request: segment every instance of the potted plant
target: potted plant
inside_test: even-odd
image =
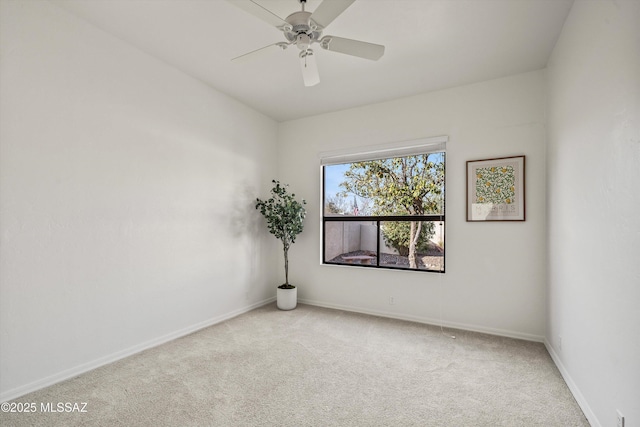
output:
[[[279,183],[279,181],[273,180],[273,187],[271,191],[272,196],[266,200],[256,199],[256,207],[265,218],[266,220],[269,232],[281,241],[283,245],[284,257],[285,283],[277,287],[277,305],[280,310],[291,310],[295,308],[297,304],[297,288],[289,283],[288,270],[288,252],[290,247],[295,241],[296,236],[303,231],[304,220],[306,213],[304,206],[306,203],[305,199],[300,202],[295,200],[295,194],[288,193],[287,189],[288,185]]]

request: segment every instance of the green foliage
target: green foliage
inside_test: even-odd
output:
[[[437,153],[352,163],[349,170],[345,172],[345,181],[340,184],[344,189],[344,196],[350,193],[373,201],[373,215],[423,215],[440,213],[444,198],[444,155]],[[415,253],[426,245],[433,232],[433,224],[417,222],[397,222],[395,223],[386,223],[383,232],[386,241],[401,253],[407,254],[412,268],[416,268]]]
[[[284,185],[277,181],[272,179],[273,187],[271,190],[271,197],[266,200],[256,199],[256,207],[265,218],[269,232],[282,242],[283,246],[285,261],[285,284],[281,286],[288,288],[294,288],[289,284],[288,277],[288,251],[290,247],[295,241],[296,236],[303,231],[306,212],[304,206],[307,202],[303,199],[300,203],[295,198],[295,194],[288,193],[287,189],[288,185]]]
[[[345,172],[345,181],[340,184],[345,190],[344,194],[352,193],[364,198],[373,200],[373,215],[419,215],[433,213],[439,213],[443,197],[444,171],[444,161],[433,162],[432,153],[412,156],[352,163],[349,170]]]
[[[480,203],[511,204],[516,202],[515,195],[515,171],[512,165],[501,167],[492,167],[478,168],[476,171],[476,201]]]
[[[391,246],[397,250],[401,256],[408,256],[409,253],[411,234],[410,235],[411,222],[384,222],[383,224],[382,231],[385,241]],[[428,243],[435,233],[434,222],[422,222],[422,226],[416,242],[416,250],[419,252],[426,252],[428,249]]]

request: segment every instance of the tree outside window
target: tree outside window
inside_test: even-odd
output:
[[[352,264],[392,268],[405,268],[417,270],[444,271],[444,208],[445,156],[444,151],[407,156],[356,162],[324,167],[324,231],[325,263]]]

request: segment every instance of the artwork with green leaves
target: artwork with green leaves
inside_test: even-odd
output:
[[[525,221],[525,199],[524,186],[525,156],[467,161],[467,221]]]

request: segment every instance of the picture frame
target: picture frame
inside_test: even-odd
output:
[[[525,221],[525,155],[467,161],[466,179],[467,185],[467,222],[488,221]]]

